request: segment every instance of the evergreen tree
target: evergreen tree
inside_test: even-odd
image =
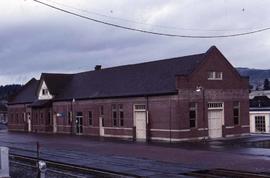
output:
[[[266,79],[264,81],[264,88],[263,86],[264,90],[270,90],[270,86],[269,81],[270,80]]]

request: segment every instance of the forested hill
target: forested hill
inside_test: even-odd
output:
[[[250,84],[254,86],[256,89],[257,85],[259,88],[262,88],[263,84],[265,79],[270,79],[270,70],[257,69],[243,68],[237,68],[237,69],[242,76],[249,76],[250,82]]]
[[[18,91],[21,89],[22,85],[14,84],[10,85],[0,86],[0,100],[8,100],[9,97],[13,95]]]

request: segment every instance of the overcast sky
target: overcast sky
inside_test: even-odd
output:
[[[69,73],[92,70],[97,63],[105,67],[155,60],[205,52],[212,45],[216,45],[234,66],[266,69],[270,68],[270,31],[240,37],[209,39],[193,39],[158,36],[120,29],[97,23],[54,10],[30,0],[0,0],[0,85],[15,83],[23,84],[33,77],[39,78],[41,72],[62,72]],[[185,35],[220,35],[244,32],[270,26],[270,0],[264,0],[146,0],[47,0],[42,1],[73,12],[93,18],[125,26],[158,32]]]

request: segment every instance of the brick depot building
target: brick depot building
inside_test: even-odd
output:
[[[235,69],[214,45],[205,53],[169,59],[102,69],[97,66],[95,70],[91,71],[73,74],[53,74],[43,73],[39,80],[34,79],[30,80],[16,96],[9,102],[8,109],[9,120],[8,127],[10,131],[40,132],[98,136],[105,137],[131,138],[138,140],[149,140],[178,141],[192,139],[215,138],[226,137],[245,134],[249,133],[249,89],[248,78],[241,77]]]

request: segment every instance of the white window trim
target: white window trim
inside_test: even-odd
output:
[[[218,71],[209,71],[208,74],[208,80],[223,80],[223,72],[218,72],[222,75],[219,75],[222,77],[219,78],[218,79],[216,73],[217,75]],[[213,73],[213,77],[209,77],[209,73]]]

